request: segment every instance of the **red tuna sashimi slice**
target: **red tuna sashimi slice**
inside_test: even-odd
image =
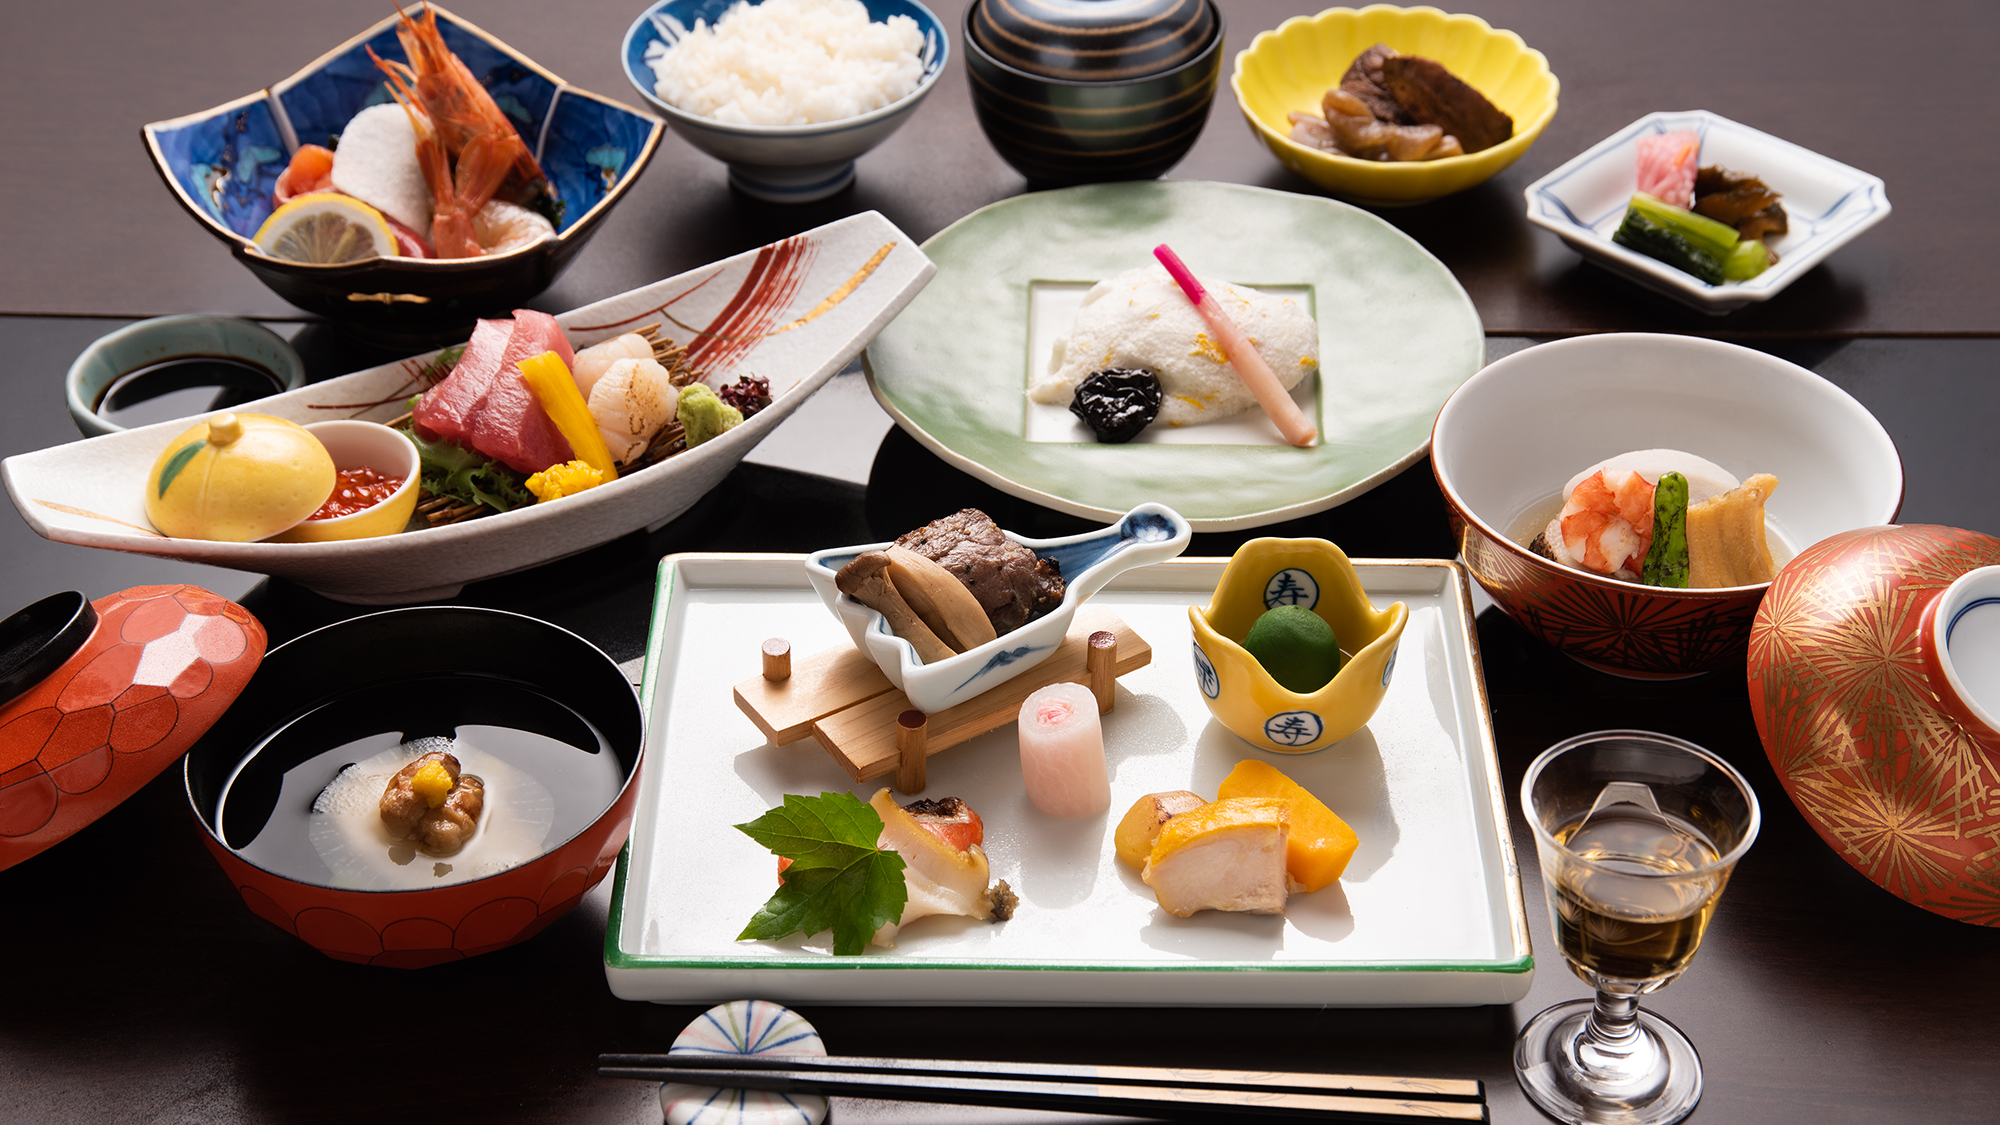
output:
[[[574,453],[515,366],[521,361],[553,350],[568,366],[574,366],[574,353],[560,327],[549,314],[516,309],[512,333],[501,355],[498,369],[467,416],[467,429],[461,443],[518,471],[529,474],[573,459]]]
[[[470,427],[469,419],[493,377],[500,369],[501,359],[513,332],[514,323],[510,320],[478,320],[458,363],[449,375],[424,394],[413,412],[416,427],[427,437],[462,442]]]
[[[1675,207],[1692,208],[1693,190],[1697,171],[1700,142],[1698,135],[1692,130],[1680,130],[1642,138],[1637,143],[1637,189]]]

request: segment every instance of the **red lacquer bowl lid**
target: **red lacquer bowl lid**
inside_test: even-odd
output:
[[[182,755],[236,699],[262,660],[267,637],[259,621],[240,606],[197,586],[141,586],[88,603],[80,593],[55,594],[0,622],[0,871],[22,862],[84,828],[141,788]]]
[[[1801,553],[1775,578],[1752,623],[1747,669],[1750,702],[1760,736],[1785,791],[1823,839],[1860,872],[1895,895],[1936,914],[1979,925],[2000,927],[2000,800],[2000,759],[1990,730],[1967,718],[1964,703],[1938,670],[1935,604],[1953,582],[1976,568],[2000,564],[2000,538],[1931,524],[1860,529],[1833,536]]]

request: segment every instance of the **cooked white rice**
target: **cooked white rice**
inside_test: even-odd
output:
[[[755,5],[743,0],[724,13],[712,27],[697,19],[694,29],[669,48],[656,40],[647,48],[646,61],[656,75],[656,93],[665,101],[686,112],[731,124],[804,125],[843,119],[879,109],[915,91],[922,75],[923,34],[910,16],[892,16],[884,23],[872,23],[861,0],[767,0]]]

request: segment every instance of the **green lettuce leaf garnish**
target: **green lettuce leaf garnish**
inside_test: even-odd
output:
[[[483,504],[501,512],[532,505],[537,499],[526,489],[523,477],[508,467],[449,441],[432,441],[425,439],[411,422],[398,428],[416,445],[420,455],[420,482],[434,495],[449,497],[461,503]],[[411,409],[420,396],[410,399]]]
[[[783,883],[744,928],[738,939],[775,939],[796,933],[809,935],[832,930],[835,955],[860,955],[878,929],[900,919],[907,897],[901,856],[876,846],[884,826],[878,813],[848,793],[824,792],[817,798],[787,793],[782,806],[736,828],[776,854],[793,861],[783,874]]]

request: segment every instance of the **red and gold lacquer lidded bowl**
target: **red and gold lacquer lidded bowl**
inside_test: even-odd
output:
[[[1780,480],[1767,506],[1767,529],[1776,563],[1839,531],[1888,523],[1900,509],[1904,476],[1895,446],[1877,420],[1848,393],[1805,368],[1751,349],[1697,337],[1609,333],[1537,345],[1501,359],[1472,376],[1446,401],[1433,430],[1432,462],[1462,558],[1489,596],[1528,631],[1591,668],[1633,678],[1670,678],[1741,666],[1752,619],[1769,583],[1709,589],[1669,589],[1624,582],[1560,565],[1527,549],[1570,477],[1606,458],[1634,450],[1674,449],[1705,458],[1742,479],[1762,471]]]
[[[267,641],[262,625],[243,608],[196,586],[136,587],[92,602],[76,591],[50,595],[0,622],[0,871],[29,859],[96,821],[166,769],[223,714],[259,665]]]
[[[1747,667],[1750,703],[1761,739],[1784,789],[1814,829],[1847,862],[1893,894],[1936,914],[1978,925],[2000,926],[2000,727],[2000,538],[1948,527],[1913,525],[1868,528],[1835,535],[1800,553],[1774,580],[1752,627]]]
[[[209,848],[252,912],[336,960],[415,969],[496,950],[530,938],[571,909],[609,870],[630,832],[643,739],[643,718],[634,689],[618,666],[590,643],[545,621],[495,610],[430,605],[346,619],[276,647],[234,707],[186,756],[189,803]],[[371,836],[389,758],[422,739],[446,739],[464,768],[485,781],[485,806],[474,842],[448,856]]]

